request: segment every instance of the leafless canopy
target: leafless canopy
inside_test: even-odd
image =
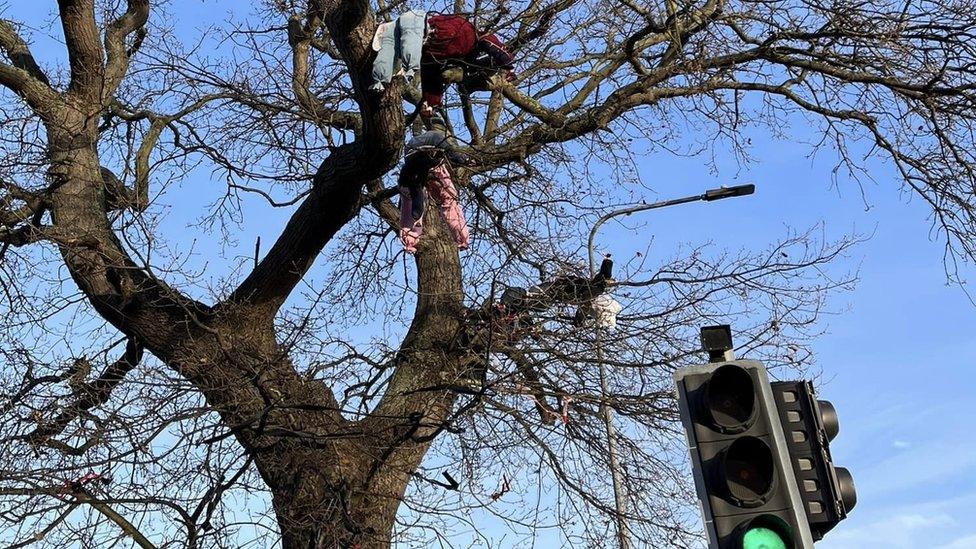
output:
[[[734,320],[745,352],[779,366],[805,367],[826,294],[853,282],[826,265],[847,252],[854,239],[827,242],[814,230],[788,233],[764,251],[721,252],[706,245],[683,247],[666,259],[618,255],[616,297],[626,306],[615,331],[572,326],[573,305],[553,302],[530,333],[511,337],[469,319],[507,283],[526,286],[560,273],[582,274],[587,227],[602,214],[651,198],[634,173],[634,157],[721,148],[748,155],[747,131],[809,125],[856,180],[872,156],[895,164],[905,186],[931,206],[934,226],[945,239],[949,270],[976,257],[974,106],[974,0],[901,1],[765,0],[516,0],[425,6],[378,1],[266,0],[225,20],[200,21],[201,1],[59,0],[48,18],[23,19],[20,5],[0,12],[0,115],[0,290],[2,385],[0,392],[0,541],[19,546],[109,545],[124,534],[140,547],[378,547],[468,543],[483,536],[510,547],[541,535],[577,546],[605,546],[612,537],[614,513],[600,409],[609,406],[617,415],[632,537],[641,547],[688,546],[697,537],[670,388],[670,371],[695,360],[697,325]],[[395,239],[394,176],[417,91],[399,82],[382,94],[368,92],[375,25],[409,7],[476,14],[478,27],[500,34],[517,54],[517,81],[495,83],[489,93],[447,96],[447,118],[477,164],[456,174],[475,245],[461,256],[433,212],[417,255],[405,257]],[[270,246],[249,247],[255,235],[280,216],[283,228]],[[36,44],[47,33],[62,44],[56,53]],[[465,379],[487,368],[487,384],[473,388]],[[600,391],[598,360],[607,367],[609,392]]]

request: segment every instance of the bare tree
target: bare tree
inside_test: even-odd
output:
[[[407,8],[399,3],[268,0],[243,19],[233,18],[192,41],[166,22],[193,18],[193,2],[59,0],[56,7],[68,69],[35,58],[26,21],[0,20],[3,155],[0,161],[0,286],[4,291],[0,514],[16,545],[109,544],[125,533],[139,546],[388,547],[393,541],[427,547],[475,512],[494,513],[519,537],[554,527],[573,545],[603,546],[614,518],[599,409],[610,406],[622,420],[620,442],[633,536],[644,546],[688,546],[696,538],[670,387],[670,371],[696,358],[695,327],[714,319],[735,319],[746,351],[779,366],[806,367],[826,294],[853,281],[826,268],[856,241],[825,242],[815,231],[788,234],[764,251],[721,252],[704,245],[681,249],[668,261],[651,263],[640,256],[619,262],[616,290],[627,305],[617,330],[603,337],[610,392],[599,391],[593,328],[573,326],[574,303],[549,302],[529,330],[506,332],[479,313],[504,284],[529,285],[561,273],[579,274],[587,225],[610,209],[641,202],[647,189],[632,176],[636,156],[727,147],[748,157],[745,130],[809,123],[852,176],[865,176],[863,154],[884,156],[898,168],[904,184],[931,205],[936,228],[945,236],[948,266],[976,258],[973,161],[974,3],[969,0],[920,3],[667,0],[659,4],[535,0],[424,7],[475,14],[479,27],[499,32],[519,58],[516,82],[495,81],[486,95],[449,95],[444,112],[476,164],[456,172],[476,243],[461,256],[436,215],[428,212],[426,235],[412,258],[398,250],[393,178],[417,90],[398,81],[382,94],[368,92],[375,25]],[[200,227],[231,241],[273,207],[290,211],[287,224],[264,255],[198,260],[188,234],[173,243],[161,229],[168,205],[198,208]],[[197,200],[188,182],[209,171],[227,183],[218,201]],[[439,478],[443,470],[460,479],[460,485]]]

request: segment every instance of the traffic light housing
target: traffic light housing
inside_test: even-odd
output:
[[[681,369],[675,372],[681,415],[688,436],[691,460],[711,549],[810,549],[813,543],[803,500],[794,477],[788,445],[766,372],[761,363],[750,360],[731,360]]]
[[[773,382],[771,386],[784,430],[794,473],[814,540],[822,539],[824,534],[845,518],[856,503],[856,493],[851,473],[843,467],[834,467],[828,444],[840,431],[835,409],[829,401],[817,400],[813,385],[808,381]]]

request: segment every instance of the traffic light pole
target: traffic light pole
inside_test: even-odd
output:
[[[613,410],[607,403],[607,396],[609,392],[606,366],[603,359],[602,330],[598,325],[596,329],[595,352],[598,365],[601,390],[601,415],[605,424],[608,441],[609,461],[613,486],[618,544],[619,549],[630,549],[630,532],[626,521],[627,503],[627,496],[620,470],[615,427],[613,420]],[[698,201],[712,201],[727,198],[752,194],[754,190],[753,184],[707,190],[703,194],[661,201],[649,204],[643,204],[610,212],[599,218],[589,232],[588,243],[589,273],[591,277],[595,274],[594,239],[599,228],[608,221],[616,217],[630,215],[635,213]]]

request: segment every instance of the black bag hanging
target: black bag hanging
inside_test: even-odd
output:
[[[506,287],[500,299],[500,303],[506,307],[510,311],[516,311],[521,309],[525,306],[525,302],[527,293],[524,288],[512,287]]]

